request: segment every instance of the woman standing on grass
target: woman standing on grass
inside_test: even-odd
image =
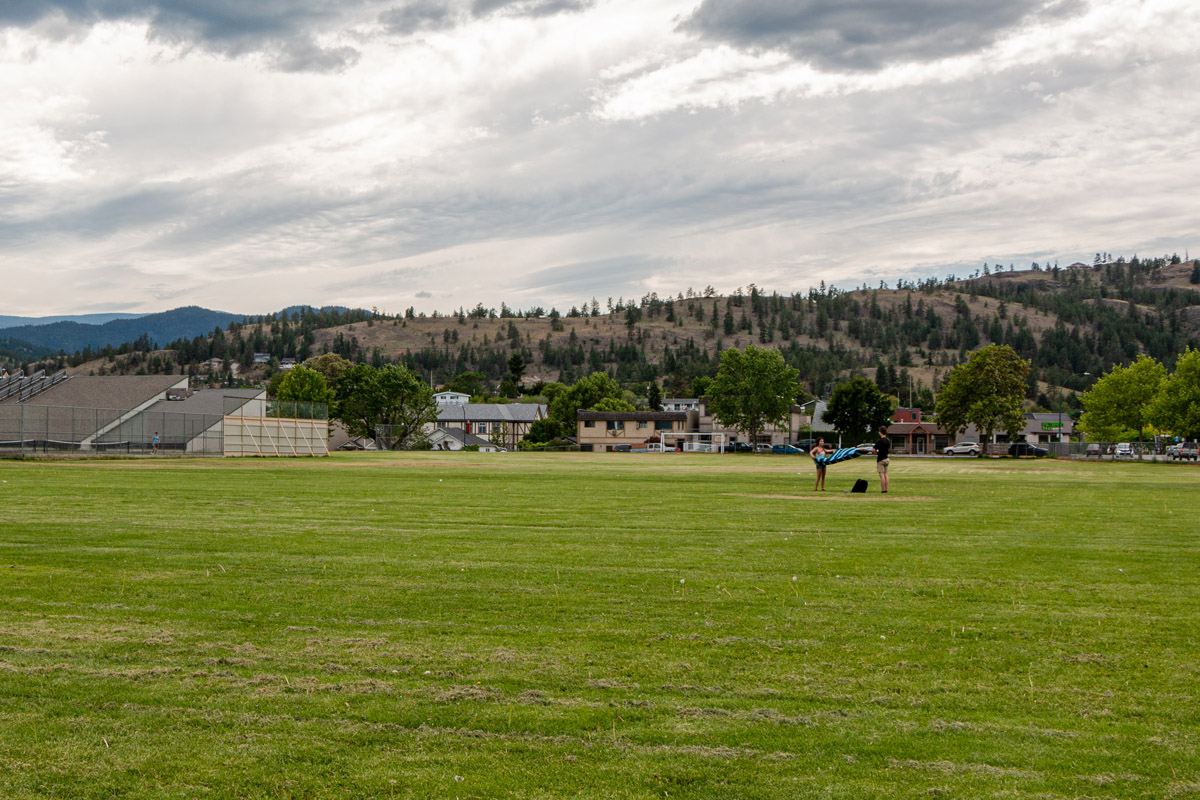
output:
[[[813,458],[816,469],[816,480],[814,490],[825,491],[826,464],[822,458],[826,453],[826,451],[823,438],[819,438],[808,454]]]

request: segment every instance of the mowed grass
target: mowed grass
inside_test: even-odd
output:
[[[0,463],[0,798],[547,797],[895,798],[900,797],[1180,797],[1200,795],[1200,528],[1196,503],[1200,469],[1187,465],[894,459],[892,493],[881,496],[868,458],[830,467],[827,493],[813,493],[811,461],[786,456],[373,454],[298,461],[107,460],[63,463]],[[872,495],[843,495],[855,477],[869,477]]]

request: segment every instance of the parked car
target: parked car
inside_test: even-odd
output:
[[[802,452],[807,453],[815,445],[817,440],[809,438],[811,439],[798,440],[794,446],[798,448]]]
[[[1042,457],[1047,456],[1049,452],[1047,448],[1040,447],[1026,442],[1016,442],[1011,444],[1008,450],[1008,456],[1013,457],[1024,457],[1028,456],[1037,457]]]
[[[799,448],[789,444],[777,444],[772,447],[771,452],[775,454],[790,454],[788,455],[802,454],[805,452]]]
[[[736,453],[753,453],[754,449],[748,443],[742,442],[730,442],[725,445],[725,452]]]
[[[961,442],[945,447],[943,451],[944,455],[957,455],[964,454],[972,456],[977,456],[981,451],[981,447],[978,443],[972,442]]]
[[[1169,457],[1175,460],[1188,460],[1197,461],[1200,457],[1200,443],[1194,442],[1185,442],[1175,446],[1178,448],[1173,452],[1168,448]]]
[[[760,443],[755,446],[754,451],[760,453],[768,453],[772,452],[772,445],[764,443]]]
[[[1101,446],[1097,443],[1091,443],[1086,446],[1085,457],[1089,458],[1093,457],[1100,458],[1102,455],[1102,451]]]
[[[1132,458],[1134,455],[1134,449],[1132,443],[1118,443],[1114,451],[1114,457],[1118,458],[1125,457]]]

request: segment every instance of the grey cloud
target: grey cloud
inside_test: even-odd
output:
[[[633,255],[578,262],[546,268],[528,275],[515,287],[524,292],[545,293],[552,296],[570,296],[600,292],[611,293],[637,286],[641,280],[671,266],[672,259],[635,254]]]
[[[334,0],[305,0],[301,2],[281,0],[132,0],[16,0],[0,4],[0,28],[32,25],[46,19],[61,18],[78,25],[89,25],[104,21],[142,20],[150,24],[150,37],[162,41],[193,45],[230,56],[262,51],[276,53],[275,61],[281,69],[293,71],[338,70],[353,62],[357,54],[348,48],[322,50],[312,42],[312,32],[337,26],[357,3]]]
[[[855,0],[705,0],[680,28],[711,40],[727,42],[740,47],[787,50],[793,57],[830,69],[876,69],[888,63],[933,60],[977,50],[992,43],[1002,33],[1032,19],[1073,14],[1082,4],[1076,0]]]
[[[296,41],[288,42],[278,53],[272,61],[278,70],[285,72],[340,72],[354,65],[360,57],[360,52],[350,47],[323,48],[310,38],[302,38]]]
[[[379,21],[389,33],[397,35],[406,35],[425,30],[438,30],[452,27],[461,18],[458,10],[438,0],[416,0],[416,1],[388,9],[380,14]]]
[[[550,16],[561,13],[572,13],[585,10],[595,5],[595,0],[474,0],[472,10],[476,16],[484,16],[499,11],[504,11],[532,17]]]
[[[573,13],[585,10],[595,5],[596,0],[468,0],[458,3],[451,0],[412,0],[387,9],[379,15],[379,22],[388,33],[395,35],[409,35],[423,31],[444,30],[473,18],[483,18],[497,14],[534,17],[544,17],[564,13]]]

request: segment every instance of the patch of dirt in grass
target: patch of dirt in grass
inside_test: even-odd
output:
[[[1108,773],[1102,773],[1100,774],[1083,776],[1083,780],[1093,783],[1099,786],[1106,786],[1111,785],[1119,781],[1136,781],[1141,780],[1141,776],[1135,774],[1125,773],[1118,774]]]
[[[884,499],[881,494],[853,495],[845,493],[823,493],[807,495],[761,494],[725,493],[724,496],[758,499],[774,499],[824,501],[877,502],[938,502],[938,498],[922,496],[892,496]]]
[[[1017,769],[977,763],[958,763],[947,761],[928,762],[916,760],[905,760],[889,759],[889,768],[898,769],[914,769],[935,771],[947,774],[964,773],[1032,779],[1039,777],[1037,773]]]
[[[1064,656],[1064,660],[1068,663],[1083,664],[1098,664],[1108,666],[1116,665],[1118,660],[1103,654],[1095,653],[1083,653],[1070,656]]]
[[[640,688],[639,684],[633,683],[626,684],[622,682],[610,679],[597,679],[588,681],[588,684],[594,688],[607,689],[616,689],[614,690],[626,689],[635,690]]]
[[[739,758],[755,758],[764,755],[759,751],[748,748],[736,748],[723,746],[713,747],[698,745],[660,745],[656,746],[628,746],[623,749],[645,753],[664,753],[674,755],[687,755],[724,760],[731,760]],[[781,753],[772,754],[772,758],[791,757],[791,754]]]
[[[516,702],[526,704],[569,707],[601,708],[612,704],[585,700],[577,698],[550,697],[538,690],[528,690],[523,692],[517,697]],[[631,701],[624,705],[637,706],[637,701]]]
[[[449,688],[435,695],[434,699],[438,702],[479,701],[492,701],[500,698],[500,693],[496,690],[489,687],[475,686],[459,686]]]
[[[1167,793],[1167,797],[1194,796],[1200,796],[1200,782],[1187,782],[1183,783],[1175,783],[1170,786]]]
[[[210,658],[204,659],[201,663],[208,665],[225,665],[243,667],[257,666],[258,662],[252,659],[248,659],[233,657],[220,657],[216,658]]]
[[[716,708],[680,708],[677,712],[680,716],[689,717],[728,717],[733,716],[733,712],[726,709]]]

